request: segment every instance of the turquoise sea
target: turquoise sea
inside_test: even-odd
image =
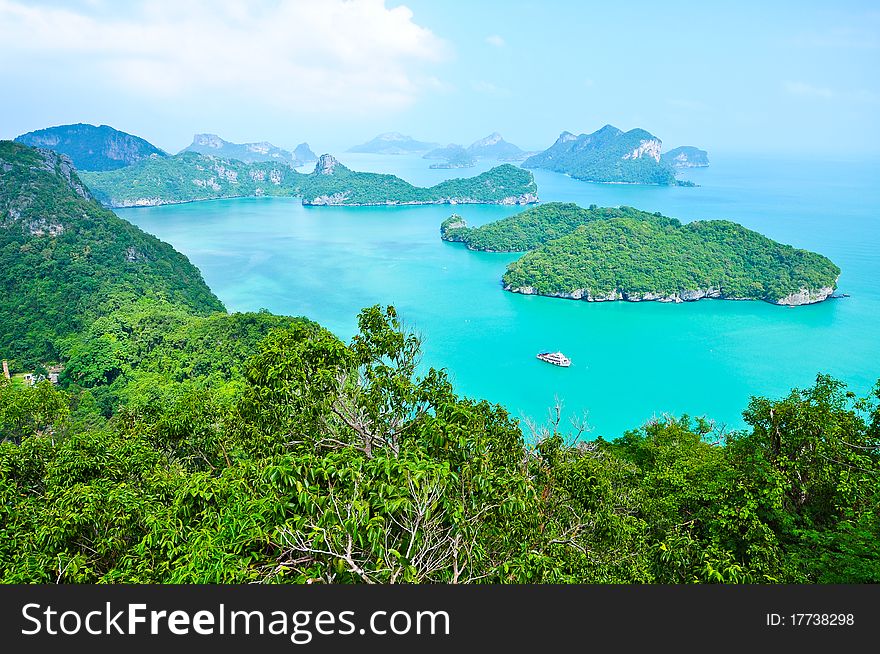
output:
[[[635,303],[593,303],[516,295],[501,290],[500,279],[507,263],[519,255],[479,253],[439,240],[439,223],[455,210],[475,226],[510,215],[522,208],[472,205],[387,208],[303,208],[298,199],[238,199],[117,211],[121,216],[178,248],[200,268],[208,284],[232,312],[265,308],[277,313],[310,316],[345,339],[354,334],[358,309],[375,303],[396,305],[407,326],[423,336],[424,365],[446,368],[460,393],[504,404],[514,416],[543,422],[557,397],[569,416],[586,416],[593,436],[613,437],[665,413],[703,415],[730,429],[743,426],[741,414],[752,394],[780,396],[794,386],[809,386],[818,372],[832,373],[863,395],[880,376],[880,162],[791,159],[711,153],[711,167],[685,173],[699,188],[666,188],[582,183],[558,174],[535,171],[541,200],[631,206],[688,220],[722,218],[733,220],[779,241],[820,252],[842,267],[839,291],[852,297],[790,309],[762,303],[707,300],[685,304]],[[489,161],[467,170],[430,170],[419,156],[347,155],[338,157],[353,169],[395,173],[416,184],[431,184],[448,177],[471,176],[494,165]],[[564,370],[536,360],[536,352],[558,348],[574,361]]]

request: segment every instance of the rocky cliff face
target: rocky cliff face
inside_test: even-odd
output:
[[[638,146],[631,151],[626,153],[622,158],[625,159],[637,159],[643,157],[650,157],[659,163],[661,156],[662,142],[658,139],[641,140]]]
[[[333,175],[337,168],[341,166],[336,158],[329,154],[322,154],[318,159],[314,170],[314,174],[321,175]]]
[[[605,294],[593,294],[587,289],[576,289],[567,293],[540,293],[533,286],[515,287],[506,284],[503,289],[511,292],[529,295],[539,295],[592,302],[619,301],[637,302],[646,301],[656,301],[666,303],[677,303],[697,301],[702,299],[749,300],[753,298],[737,297],[724,294],[720,289],[713,288],[685,290],[670,294],[647,292],[629,292],[615,289]],[[817,290],[805,289],[776,300],[766,299],[770,303],[785,306],[798,306],[820,302],[831,296],[834,289],[830,287],[824,287]]]
[[[823,287],[819,289],[800,289],[797,293],[793,293],[786,296],[775,301],[775,304],[789,306],[798,306],[817,303],[825,300],[833,294],[834,290],[832,287]]]

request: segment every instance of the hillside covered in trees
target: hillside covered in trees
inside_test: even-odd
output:
[[[677,181],[673,168],[661,159],[661,140],[640,127],[625,132],[611,125],[606,125],[600,129],[590,134],[575,135],[569,132],[563,132],[551,147],[526,159],[521,166],[528,168],[539,168],[569,175],[575,179],[592,182],[667,185],[694,185],[689,182]]]
[[[167,156],[165,152],[142,138],[118,130],[106,125],[97,126],[79,123],[79,124],[55,126],[26,133],[16,137],[15,141],[32,147],[49,149],[69,157],[79,171],[102,171],[118,169],[148,158],[163,158]]]
[[[58,359],[60,339],[84,329],[97,315],[141,297],[165,298],[198,315],[223,310],[223,306],[206,285],[199,271],[185,257],[168,245],[116,216],[95,201],[80,180],[69,159],[50,150],[39,150],[8,141],[0,141],[0,316],[0,355],[20,368]]]
[[[83,180],[99,201],[109,207],[149,206],[220,198],[274,196],[301,196],[303,205],[329,205],[346,206],[414,204],[527,204],[537,201],[537,188],[531,173],[508,164],[501,165],[474,177],[447,180],[431,187],[417,187],[393,175],[352,171],[330,155],[321,155],[312,173],[304,174],[281,162],[246,162],[191,152],[184,152],[164,159],[149,159],[123,169],[82,175]]]
[[[778,243],[734,222],[719,220],[699,221],[683,224],[672,218],[627,207],[585,209],[573,204],[551,203],[528,209],[513,216],[472,229],[456,214],[441,224],[441,239],[464,243],[471,249],[490,251],[528,251],[524,256],[510,264],[503,277],[504,288],[509,291],[595,301],[614,300],[639,300],[683,301],[710,298],[764,300],[775,304],[796,305],[821,301],[833,294],[841,270],[825,256]]]
[[[395,311],[376,307],[361,312],[359,333],[347,345],[311,322],[262,316],[190,319],[167,307],[144,305],[95,325],[73,348],[66,390],[44,382],[31,389],[0,380],[0,579],[5,582],[201,583],[412,582],[505,583],[856,583],[880,581],[880,414],[877,393],[860,402],[831,378],[820,376],[815,385],[780,399],[754,398],[744,412],[748,429],[726,434],[702,418],[662,418],[613,439],[582,440],[564,428],[564,416],[526,441],[518,424],[501,407],[458,396],[443,371],[414,372],[420,344],[401,329]],[[103,339],[121,363],[92,365],[82,355]],[[250,357],[226,356],[223,347],[246,333]],[[116,395],[117,403],[101,404],[105,396]]]

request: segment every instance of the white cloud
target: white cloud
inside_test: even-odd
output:
[[[488,44],[499,48],[505,46],[505,41],[500,35],[495,34],[487,36],[485,40]]]
[[[791,94],[804,97],[821,98],[830,99],[834,94],[831,89],[823,87],[819,87],[800,81],[784,81],[783,86],[784,90]]]
[[[423,90],[437,87],[438,80],[424,69],[448,57],[449,44],[413,21],[413,13],[405,6],[386,8],[383,0],[290,0],[257,2],[242,0],[141,0],[132,11],[81,9],[29,5],[15,0],[0,0],[0,68],[24,68],[43,78],[56,74],[81,76],[87,84],[104,85],[135,95],[174,101],[192,97],[202,103],[217,99],[240,99],[281,108],[294,106],[320,112],[351,109],[356,112],[399,109],[411,105]]]

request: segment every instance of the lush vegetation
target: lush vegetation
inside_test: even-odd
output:
[[[301,174],[285,164],[272,162],[249,163],[222,159],[189,151],[166,159],[150,159],[124,169],[106,172],[82,174],[82,178],[98,199],[108,206],[142,206],[220,198],[260,196],[301,196],[305,205],[381,205],[435,203],[522,203],[535,201],[537,190],[531,173],[509,165],[502,165],[473,178],[449,180],[429,188],[416,187],[394,175],[355,172],[342,165],[329,155],[321,156],[312,174]]]
[[[469,249],[498,252],[515,252],[531,250],[549,241],[570,233],[578,226],[596,220],[629,216],[640,216],[644,213],[628,207],[612,208],[591,206],[587,209],[572,203],[552,202],[533,207],[504,219],[470,229],[460,216],[455,215],[441,223],[441,236],[444,240],[465,243]]]
[[[585,299],[661,299],[666,298],[697,299],[703,296],[744,299],[758,299],[779,303],[799,303],[824,299],[835,287],[841,269],[821,255],[778,243],[732,222],[719,220],[694,222],[683,225],[675,219],[630,210],[631,215],[587,222],[566,235],[548,242],[509,265],[503,279],[506,288],[542,294],[574,294]],[[809,299],[795,300],[787,297],[807,289]]]
[[[625,132],[609,125],[593,133],[575,136],[567,132],[563,133],[552,146],[543,152],[526,159],[522,165],[527,168],[541,168],[567,174],[576,179],[595,182],[673,185],[677,184],[673,170],[669,165],[656,159],[648,151],[632,157],[634,152],[640,151],[644,144],[654,144],[659,157],[660,140],[644,130],[638,128]]]
[[[131,382],[108,418],[94,397],[107,381],[77,363],[81,383],[62,391],[46,383],[30,388],[0,382],[0,575],[3,582],[361,582],[600,583],[785,582],[852,583],[880,581],[880,414],[877,395],[859,402],[832,378],[819,377],[815,386],[779,400],[755,398],[744,413],[749,430],[719,434],[704,419],[664,418],[612,440],[581,441],[560,429],[560,419],[526,442],[517,423],[499,407],[457,396],[441,371],[415,376],[418,340],[401,331],[395,312],[374,307],[360,314],[360,333],[347,345],[312,323],[294,320],[270,330],[245,361],[225,357],[223,349],[241,329],[254,336],[277,319],[261,316],[195,320],[202,329],[194,344],[185,339],[185,317],[164,306],[144,306],[85,335],[82,346],[119,331],[112,325],[148,325],[146,335],[128,334],[121,347]],[[163,322],[176,337],[162,337]],[[218,348],[203,347],[219,336]]]
[[[22,330],[35,329],[43,313],[79,319],[50,336],[65,366],[59,388],[45,381],[30,387],[0,378],[0,583],[387,583],[414,582],[487,583],[879,583],[880,575],[880,387],[861,400],[828,376],[781,399],[754,398],[743,413],[748,429],[727,434],[702,418],[666,417],[612,439],[583,440],[583,427],[563,430],[563,415],[528,437],[502,407],[458,396],[443,370],[418,373],[419,339],[403,330],[394,308],[369,307],[360,313],[358,334],[346,344],[312,321],[260,313],[226,315],[185,258],[95,205],[65,160],[53,154],[0,142],[0,216],[5,262],[30,261],[30,245],[47,264],[28,271],[29,286],[4,270],[3,318],[14,307]],[[659,228],[685,229],[674,220],[654,215],[641,221],[628,216],[591,220],[573,231],[631,221]],[[569,236],[539,246],[535,254]]]
[[[112,171],[81,174],[82,179],[100,202],[111,207],[145,206],[232,197],[244,197],[268,195],[285,196],[299,195],[300,179],[304,177],[288,165],[277,162],[247,162],[222,159],[193,152],[183,153],[163,159],[147,159],[128,167]]]
[[[167,154],[144,139],[120,131],[106,125],[97,126],[86,124],[74,124],[47,128],[24,134],[14,140],[32,147],[46,148],[68,156],[72,161],[76,168],[82,171],[101,171],[117,169],[150,157],[166,158]]]
[[[705,167],[709,165],[708,154],[705,150],[702,150],[692,146],[681,146],[662,154],[661,159],[663,162],[675,168]]]
[[[200,273],[181,253],[106,210],[91,198],[67,160],[52,152],[36,150],[10,141],[0,141],[0,357],[13,360],[13,369],[32,369],[36,364],[58,360],[61,339],[84,329],[99,315],[140,297],[165,298],[199,315],[223,310],[223,306],[205,284]]]

